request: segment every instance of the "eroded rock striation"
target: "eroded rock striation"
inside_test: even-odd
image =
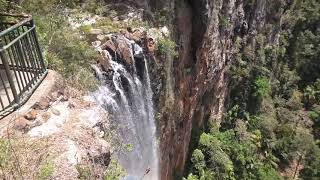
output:
[[[227,72],[229,65],[236,59],[235,54],[239,51],[236,39],[241,38],[243,43],[250,44],[254,50],[258,46],[253,37],[262,32],[265,24],[273,24],[268,37],[267,43],[276,45],[279,31],[281,9],[274,12],[269,11],[272,2],[268,2],[261,0],[251,3],[241,0],[222,0],[210,1],[206,0],[192,1],[179,1],[179,3],[168,0],[159,2],[150,0],[150,7],[157,9],[165,9],[174,16],[168,20],[171,24],[170,29],[172,31],[171,38],[175,40],[180,57],[165,56],[160,57],[160,64],[154,64],[152,72],[153,89],[155,93],[154,99],[156,102],[158,114],[158,128],[160,136],[161,179],[171,179],[183,176],[190,153],[196,142],[191,141],[194,137],[196,140],[201,130],[208,121],[219,126],[224,110],[229,91],[228,86],[229,81]]]

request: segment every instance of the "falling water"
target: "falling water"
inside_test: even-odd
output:
[[[122,139],[122,142],[130,147],[122,149],[118,152],[118,158],[120,163],[129,175],[123,179],[130,180],[128,179],[138,180],[142,179],[158,180],[158,158],[156,138],[156,130],[152,97],[152,92],[151,88],[147,62],[143,55],[143,52],[141,47],[133,42],[127,40],[129,47],[132,47],[132,56],[133,72],[129,73],[123,65],[116,61],[116,56],[112,58],[108,51],[99,49],[99,51],[110,59],[110,63],[113,71],[113,74],[109,77],[102,72],[97,66],[93,66],[98,78],[102,82],[102,86],[94,93],[94,97],[98,103],[99,103],[112,114],[113,120],[117,125],[117,131]],[[137,68],[134,61],[143,61],[139,63],[144,64],[143,68]],[[142,71],[142,77],[138,75],[138,71]],[[108,77],[111,81],[107,81]]]

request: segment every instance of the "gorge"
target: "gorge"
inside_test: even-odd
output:
[[[55,129],[68,129],[68,133],[60,131],[59,138],[68,138],[66,149],[70,146],[73,153],[82,150],[82,157],[71,158],[73,164],[71,177],[81,179],[170,180],[259,179],[263,180],[300,179],[320,179],[320,171],[320,4],[319,0],[90,0],[70,1],[48,0],[48,4],[37,0],[14,1],[0,0],[0,10],[11,12],[26,12],[33,15],[38,28],[39,37],[48,68],[56,71],[64,78],[63,88],[68,90],[55,92],[59,98],[49,98],[48,106],[38,111],[44,114],[48,112],[62,123]],[[67,110],[62,114],[52,111],[51,106]],[[69,88],[79,93],[75,95],[69,92]],[[40,127],[36,127],[28,133],[36,131]],[[65,114],[71,114],[76,117],[70,117]]]
[[[159,52],[150,52],[148,44],[141,41],[149,67],[151,84],[154,94],[153,98],[155,109],[157,132],[159,139],[159,179],[180,179],[194,169],[193,151],[201,144],[202,132],[224,133],[226,126],[229,111],[232,111],[235,107],[240,109],[234,123],[241,123],[232,125],[232,130],[240,126],[251,127],[248,119],[257,117],[266,113],[268,108],[275,107],[273,113],[265,116],[273,117],[279,114],[276,103],[266,104],[276,95],[271,95],[267,98],[253,94],[258,87],[254,83],[264,80],[259,78],[266,77],[270,78],[269,82],[277,83],[282,81],[280,74],[287,71],[278,66],[284,57],[278,49],[290,47],[290,42],[285,46],[283,40],[287,34],[293,33],[292,28],[298,25],[299,20],[295,20],[290,24],[290,18],[296,11],[303,12],[303,2],[272,0],[268,1],[258,0],[254,1],[248,0],[224,0],[174,1],[169,0],[159,1],[123,1],[119,3],[134,5],[144,9],[145,19],[158,20],[159,25],[168,25],[169,35],[163,32],[163,36],[175,42],[175,46],[170,46],[169,40],[163,42],[156,38],[150,38],[161,47],[162,43],[168,45]],[[277,96],[289,100],[281,91]],[[276,154],[278,150],[266,148],[265,152],[272,151]],[[297,161],[296,157],[291,157],[291,163]],[[164,24],[161,20],[162,16],[167,18]],[[289,172],[291,167],[280,170]],[[243,126],[242,122],[249,123]],[[195,170],[200,177],[201,173]],[[290,50],[284,53],[290,54]],[[281,159],[281,155],[275,157]],[[219,165],[219,160],[211,160],[216,161]]]

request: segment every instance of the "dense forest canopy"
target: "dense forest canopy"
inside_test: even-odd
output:
[[[281,1],[269,0],[270,12],[281,14],[280,34],[279,43],[269,45],[267,38],[269,33],[268,28],[276,26],[276,24],[268,24],[264,26],[266,34],[257,34],[251,40],[255,42],[257,46],[253,46],[243,37],[237,37],[238,49],[233,63],[230,68],[229,74],[231,79],[230,84],[230,101],[229,108],[220,127],[213,122],[208,122],[207,127],[200,137],[197,147],[192,154],[188,179],[277,179],[289,178],[320,179],[320,174],[320,54],[320,2],[316,0]]]

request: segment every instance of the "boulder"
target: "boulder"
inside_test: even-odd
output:
[[[110,60],[109,54],[108,56],[105,51],[101,52],[103,53],[103,57],[102,55],[98,62],[101,66],[104,71],[107,71],[111,69]]]
[[[33,109],[38,110],[43,110],[47,109],[50,105],[50,100],[48,98],[44,97],[43,96],[40,100],[33,105]]]
[[[112,52],[116,52],[116,47],[115,43],[111,40],[106,41],[102,46],[101,44],[101,48],[104,50],[107,50]]]
[[[118,39],[117,44],[117,54],[119,54],[121,58],[126,64],[131,65],[132,63],[132,50],[129,44],[128,46],[128,42],[125,41],[127,40],[122,39]]]
[[[143,31],[139,29],[131,30],[133,29],[129,28],[126,30],[121,30],[120,33],[125,37],[130,40],[132,40],[138,43],[140,43],[143,37]]]
[[[59,110],[55,108],[54,109],[52,106],[51,111],[54,115],[59,116],[61,114]]]
[[[39,111],[34,109],[30,110],[24,117],[25,119],[30,120],[35,120],[37,115]]]
[[[139,41],[140,43],[143,37],[143,32],[139,30],[135,30],[132,34],[131,38],[132,36],[132,40],[134,40],[134,41],[139,43]]]
[[[100,47],[104,50],[108,50],[111,54],[112,55],[116,54],[119,58],[123,60],[127,65],[131,65],[132,63],[132,53],[130,45],[130,42],[121,35],[117,36],[113,36],[112,39],[113,40],[109,40]]]
[[[148,38],[146,41],[146,45],[145,45],[147,49],[147,53],[150,55],[155,55],[155,49],[156,51],[155,42],[153,38]]]
[[[21,116],[19,117],[14,121],[14,125],[13,128],[20,131],[24,131],[24,132],[28,130],[28,125],[29,121],[23,117]]]

